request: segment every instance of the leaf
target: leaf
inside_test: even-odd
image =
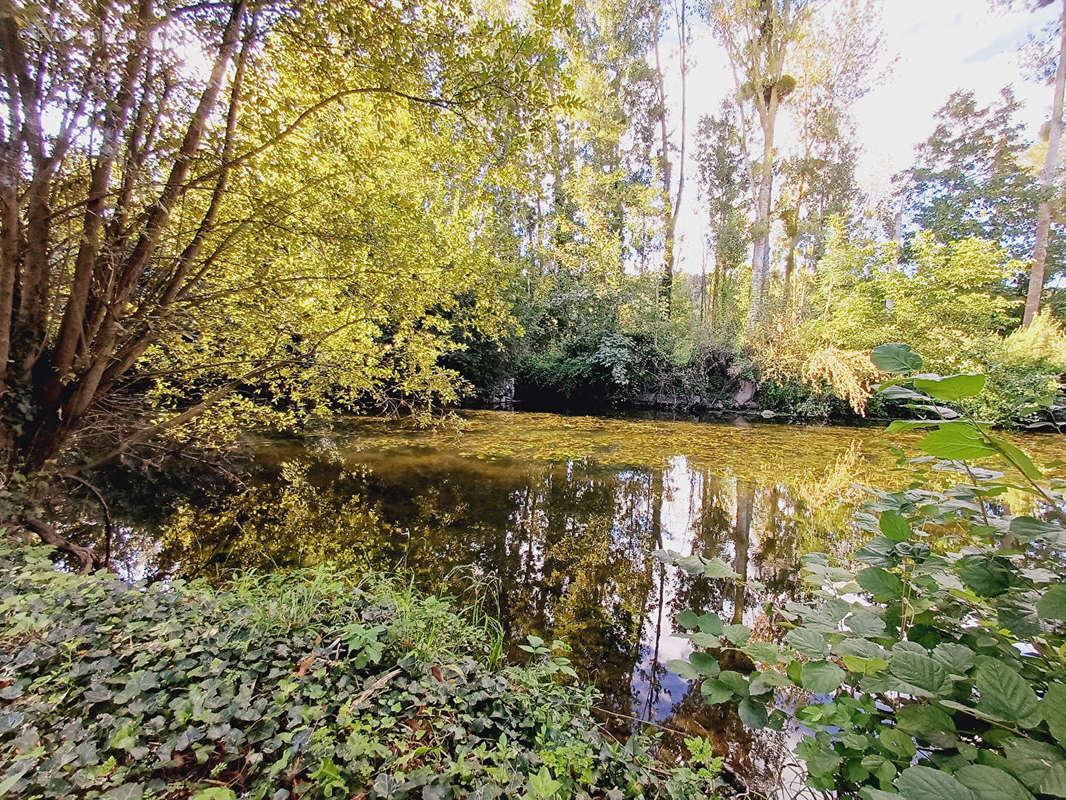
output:
[[[1037,697],[1027,681],[1014,669],[1005,664],[989,660],[979,666],[975,674],[975,681],[980,697],[976,708],[989,716],[1009,722],[1018,722],[1027,728],[1039,723],[1039,706]]]
[[[895,511],[889,510],[881,513],[879,520],[879,527],[886,537],[894,541],[905,541],[911,536],[911,529],[907,519]]]
[[[699,673],[692,664],[687,661],[680,659],[672,659],[667,664],[667,668],[685,680],[695,680],[700,677]]]
[[[828,647],[824,636],[818,631],[808,627],[800,627],[789,631],[785,638],[786,642],[801,654],[813,658],[822,658],[828,651]]]
[[[1017,447],[1004,439],[989,436],[989,440],[996,449],[1028,478],[1035,483],[1044,480],[1044,475],[1035,465],[1028,455]]]
[[[899,577],[879,567],[869,567],[860,571],[856,577],[860,586],[874,596],[875,600],[898,599],[902,596],[903,584]]]
[[[1044,591],[1037,604],[1038,613],[1043,618],[1059,620],[1066,620],[1066,585],[1056,584]]]
[[[949,643],[943,643],[936,646],[931,653],[931,657],[947,669],[949,673],[961,676],[965,675],[974,665],[974,654],[972,650],[964,645]]]
[[[880,731],[878,738],[883,746],[888,750],[903,759],[908,761],[916,754],[916,747],[912,737],[897,728],[887,727]]]
[[[705,680],[701,686],[701,694],[708,705],[714,705],[728,701],[733,697],[733,692],[732,688],[721,681],[712,679],[713,680]]]
[[[802,687],[816,694],[828,694],[838,689],[846,676],[843,670],[833,663],[826,661],[815,661],[803,664],[801,670],[801,682]]]
[[[563,785],[560,781],[554,779],[547,765],[541,767],[540,772],[529,776],[529,784],[537,798],[548,798],[554,796]]]
[[[684,610],[677,615],[677,623],[680,627],[688,629],[694,629],[698,627],[699,616],[693,610]]]
[[[915,378],[913,382],[915,388],[926,393],[939,400],[946,402],[954,402],[961,399],[978,395],[984,387],[986,380],[986,376],[981,374],[958,374],[934,378]]]
[[[722,621],[718,614],[712,612],[708,612],[699,616],[696,621],[696,625],[702,633],[718,636],[723,633],[724,626]]]
[[[1009,527],[1009,532],[1024,541],[1030,541],[1039,538],[1047,539],[1060,537],[1064,532],[1062,527],[1049,522],[1026,516],[1012,518]]]
[[[712,579],[731,578],[740,577],[725,561],[718,557],[714,557],[707,559],[703,567],[703,572],[704,576]]]
[[[946,669],[931,657],[897,645],[891,650],[889,670],[893,675],[906,683],[925,690],[935,695],[940,694],[950,686],[950,680]]]
[[[884,620],[876,614],[869,611],[858,611],[851,615],[846,620],[846,625],[852,632],[861,637],[878,637],[885,633],[886,627]]]
[[[995,454],[996,450],[985,442],[981,432],[966,422],[949,422],[943,424],[936,430],[928,434],[919,442],[918,447],[934,457],[950,460],[965,460],[985,457]]]
[[[727,670],[723,670],[720,674],[718,679],[732,690],[732,693],[742,698],[749,696],[749,684],[747,678],[743,675],[735,671]]]
[[[896,785],[901,795],[908,800],[975,800],[973,792],[951,775],[938,769],[922,766],[911,766],[904,770],[896,781]]]
[[[912,372],[922,368],[922,358],[908,345],[904,343],[886,343],[873,348],[870,355],[871,360],[880,372],[900,374]]]
[[[1042,715],[1047,722],[1050,732],[1061,745],[1066,745],[1066,685],[1059,683],[1052,683],[1040,702]]]
[[[766,707],[761,703],[754,701],[750,698],[746,698],[738,704],[738,714],[741,720],[748,729],[759,729],[766,726],[768,717]]]
[[[720,667],[718,661],[710,654],[699,652],[693,652],[689,658],[689,663],[700,675],[711,678],[717,677],[720,672]]]
[[[1010,770],[1030,791],[1041,792],[1041,786],[1053,767],[1066,764],[1066,751],[1051,744],[1017,736],[1006,743],[1004,750]]]
[[[751,695],[761,695],[777,687],[788,685],[790,682],[786,676],[771,670],[756,673],[754,677],[750,680],[749,689]]]
[[[213,787],[205,789],[199,790],[192,796],[191,800],[236,800],[236,793],[229,789],[224,787]]]
[[[751,631],[747,626],[737,623],[724,626],[723,634],[729,641],[738,646],[743,646],[749,639],[751,635]]]
[[[914,736],[919,736],[938,733],[951,733],[955,731],[955,725],[951,716],[939,708],[928,705],[910,704],[902,707],[896,715],[896,724],[901,730]]]
[[[782,655],[781,648],[772,643],[764,642],[754,642],[750,641],[743,647],[743,651],[756,662],[763,662],[773,664],[782,660]]]
[[[954,774],[959,781],[973,792],[977,800],[1032,800],[1032,794],[1015,778],[1003,770],[979,764],[972,764],[960,768]]]

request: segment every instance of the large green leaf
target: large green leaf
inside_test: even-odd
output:
[[[880,731],[879,735],[879,739],[882,745],[890,752],[903,759],[908,760],[912,758],[916,752],[916,746],[911,736],[897,728],[888,727]]]
[[[954,774],[957,780],[972,791],[978,800],[1032,800],[1032,794],[1016,779],[1005,771],[989,766],[977,764],[971,764],[958,769]]]
[[[828,694],[839,688],[845,677],[844,671],[833,663],[826,661],[815,661],[803,664],[801,671],[801,684],[805,689],[818,694]]]
[[[1060,745],[1066,745],[1066,686],[1061,683],[1051,683],[1040,703],[1042,715],[1047,722],[1050,731]]]
[[[1038,713],[1039,702],[1034,691],[1026,680],[1016,671],[1006,664],[989,659],[979,665],[975,673],[975,681],[980,697],[977,707],[982,713],[995,718],[1029,727],[1040,722]]]
[[[1027,454],[1011,443],[1003,439],[995,437],[988,437],[991,443],[998,450],[1031,481],[1038,482],[1043,480],[1044,476]]]
[[[730,700],[734,695],[732,688],[718,679],[710,679],[703,682],[700,688],[703,699],[709,705],[716,705]]]
[[[1064,532],[1063,528],[1052,523],[1026,516],[1019,516],[1012,519],[1009,526],[1009,532],[1023,541],[1028,541],[1038,538],[1054,540],[1061,536]]]
[[[870,356],[873,363],[881,372],[901,374],[916,371],[922,367],[922,358],[908,345],[904,343],[886,343],[873,348]]]
[[[939,708],[929,705],[911,704],[903,706],[896,715],[896,723],[900,729],[910,734],[918,736],[942,733],[951,733],[955,731],[955,725],[951,716]]]
[[[1017,736],[1006,743],[1004,749],[1008,766],[1016,777],[1030,790],[1038,793],[1042,791],[1041,787],[1048,778],[1053,785],[1056,777],[1051,774],[1052,768],[1066,766],[1066,751],[1051,744]]]
[[[913,382],[916,388],[939,400],[946,402],[954,402],[964,398],[976,396],[984,387],[986,380],[986,376],[979,374],[958,374],[948,376],[929,378],[915,378]]]
[[[985,442],[980,432],[966,422],[949,422],[943,424],[936,430],[926,435],[918,445],[922,450],[938,458],[950,460],[966,460],[986,457],[995,454],[996,450]]]
[[[875,600],[898,599],[902,596],[903,586],[901,579],[897,576],[880,567],[869,567],[860,571],[856,577],[860,586],[874,596]]]
[[[910,525],[905,517],[895,511],[888,510],[881,513],[879,520],[879,527],[886,537],[894,541],[905,541],[910,537],[911,533]]]
[[[828,646],[822,633],[809,627],[800,627],[789,631],[785,638],[787,643],[803,655],[813,658],[822,658],[828,651]]]
[[[703,566],[703,573],[705,577],[716,579],[727,578],[737,578],[739,576],[725,561],[718,557],[713,557],[706,560]]]
[[[908,684],[921,688],[935,695],[939,694],[948,688],[951,682],[947,670],[930,656],[897,645],[891,652],[889,670],[894,676]]]
[[[720,672],[720,667],[718,662],[715,657],[709,654],[700,652],[693,652],[689,658],[689,662],[694,669],[701,675],[705,677],[713,678],[717,677]]]
[[[748,729],[759,729],[766,726],[768,718],[766,706],[747,697],[738,704],[738,714],[741,720]]]
[[[1066,585],[1056,584],[1045,590],[1037,603],[1037,609],[1040,616],[1047,619],[1066,620]]]
[[[951,775],[938,769],[924,766],[911,766],[902,772],[896,782],[899,793],[909,800],[975,800],[973,792]]]

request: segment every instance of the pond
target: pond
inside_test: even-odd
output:
[[[172,478],[164,485],[118,473],[111,488],[126,498],[113,554],[129,575],[218,575],[234,568],[315,564],[327,560],[409,576],[420,589],[477,601],[502,623],[509,655],[531,634],[568,643],[576,671],[602,692],[602,717],[620,736],[637,724],[654,723],[670,736],[707,734],[753,788],[772,789],[786,769],[795,733],[747,734],[731,711],[702,706],[698,694],[667,665],[690,652],[690,643],[675,631],[675,616],[687,608],[709,609],[752,628],[755,637],[770,636],[768,610],[799,594],[801,555],[815,550],[845,557],[866,538],[848,519],[868,495],[863,487],[904,488],[915,478],[892,447],[915,442],[878,429],[643,419],[616,419],[508,412],[465,412],[458,421],[424,431],[410,422],[360,418],[298,439],[259,438],[247,444],[252,478],[219,479],[216,486],[186,491]],[[650,556],[657,549],[722,557],[748,584],[700,579],[665,566]],[[1018,437],[1017,441],[1044,464],[1066,456],[1062,437]],[[933,472],[923,480],[953,480],[954,475]]]

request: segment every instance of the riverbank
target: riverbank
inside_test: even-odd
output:
[[[606,737],[593,716],[594,690],[577,683],[566,656],[532,637],[526,647],[530,662],[522,667],[501,663],[499,626],[475,606],[461,612],[442,599],[418,595],[407,585],[383,579],[356,581],[352,575],[332,568],[238,575],[219,589],[198,581],[132,586],[105,572],[84,576],[55,571],[46,549],[0,543],[0,795],[11,797],[191,798],[206,800],[313,798],[584,797],[705,797],[710,792],[714,774],[696,758],[691,766],[668,769],[649,754],[655,742],[642,734],[621,745]]]

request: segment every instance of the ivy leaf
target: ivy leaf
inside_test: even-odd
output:
[[[908,345],[904,343],[886,343],[873,348],[870,357],[875,366],[879,371],[887,373],[902,374],[915,371],[922,367],[922,357]]]

